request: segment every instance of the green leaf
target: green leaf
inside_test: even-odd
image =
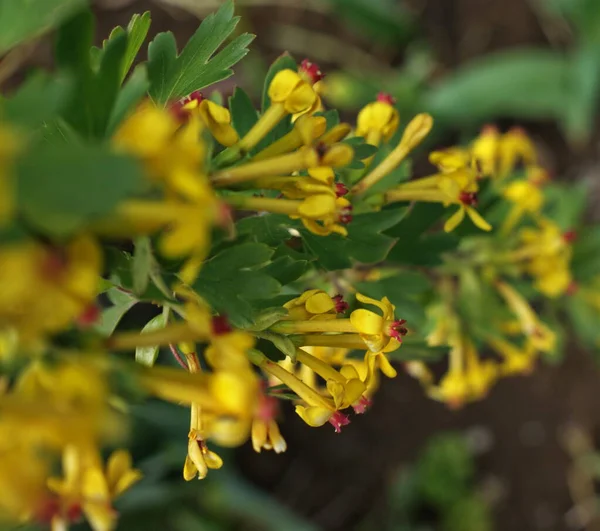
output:
[[[159,352],[159,345],[143,347],[137,347],[135,351],[135,360],[136,362],[150,367],[154,365]],[[141,333],[147,333],[164,328],[168,324],[169,308],[165,306],[162,312],[154,317],[142,328]]]
[[[589,200],[589,185],[585,182],[561,184],[551,183],[544,188],[544,192],[546,197],[546,205],[545,209],[548,213],[550,218],[564,231],[572,230],[580,226]]]
[[[0,0],[0,56],[13,47],[29,40],[33,39],[57,26],[87,5],[87,0]]]
[[[255,308],[252,301],[258,299],[264,299],[276,295],[281,287],[279,282],[265,272],[264,267],[269,261],[273,252],[268,246],[258,243],[242,243],[221,252],[205,263],[198,278],[193,287],[215,309],[226,314],[234,325],[242,328],[252,326],[255,315]]]
[[[251,216],[242,219],[236,223],[237,232],[240,237],[245,236],[254,241],[267,244],[272,247],[277,246],[283,242],[291,238],[288,228],[290,225],[290,221],[288,217],[284,215],[270,214],[265,215]]]
[[[309,262],[306,260],[296,260],[288,255],[276,257],[264,270],[275,279],[283,286],[287,285],[301,277],[308,269]]]
[[[88,221],[96,217],[109,213],[117,203],[137,189],[143,180],[141,169],[136,161],[125,156],[112,153],[105,146],[61,145],[44,144],[33,149],[19,160],[16,167],[17,179],[17,196],[18,206],[27,222],[47,235],[64,236],[73,232]]]
[[[126,51],[122,67],[122,73],[121,80],[123,80],[129,71],[148,33],[151,22],[151,16],[149,11],[145,11],[142,15],[136,14],[133,15],[127,27],[128,38]]]
[[[585,345],[596,353],[600,352],[600,331],[598,325],[598,314],[597,310],[589,305],[582,297],[576,293],[572,296],[566,297],[565,304],[565,308],[570,321],[577,336]]]
[[[64,113],[64,119],[85,137],[100,139],[106,135],[110,118],[118,95],[121,83],[121,73],[128,42],[128,35],[124,32],[119,33],[108,41],[103,51],[97,71],[93,69],[90,51],[93,34],[93,19],[91,13],[83,12],[63,26],[59,32],[56,46],[58,65],[75,75],[76,85],[72,97]]]
[[[145,95],[149,87],[149,83],[147,77],[146,65],[138,65],[119,92],[110,116],[107,130],[108,134],[112,134],[120,123]]]
[[[0,103],[4,119],[14,124],[28,128],[38,127],[55,118],[62,107],[69,97],[73,87],[68,77],[62,76],[50,78],[45,73],[36,73],[25,81],[14,95]]]
[[[138,301],[129,295],[115,288],[111,288],[108,293],[109,299],[115,305],[103,310],[100,318],[98,322],[94,327],[95,331],[106,337],[110,336],[114,331],[122,318]]]
[[[454,74],[435,87],[426,95],[425,104],[426,109],[443,122],[452,123],[454,127],[467,124],[477,124],[490,119],[512,117],[516,118],[561,119],[564,113],[565,102],[569,101],[568,89],[570,66],[567,58],[558,53],[543,49],[524,49],[498,53],[476,61],[456,70]]]
[[[248,52],[247,46],[255,36],[245,33],[235,38],[212,58],[217,50],[234,30],[240,18],[233,16],[234,4],[229,0],[221,6],[217,12],[206,17],[178,57],[176,53],[176,46],[172,34],[159,34],[149,47],[148,59],[151,97],[156,101],[163,104],[170,100],[175,100],[231,76],[233,73],[230,67],[242,59]]]
[[[413,339],[410,335],[403,338],[402,346],[398,349],[392,352],[386,353],[386,355],[390,360],[403,362],[412,361],[423,361],[429,363],[439,361],[448,355],[448,347],[439,346],[435,347],[431,347],[424,341],[417,339]]]
[[[347,227],[348,235],[344,237],[334,234],[325,237],[315,235],[304,229],[300,231],[305,243],[315,257],[318,264],[325,269],[330,270],[344,269],[352,267],[354,261],[365,264],[372,264],[384,260],[397,239],[385,235],[381,232],[395,225],[404,217],[407,209],[404,207],[383,210],[379,212],[357,215]]]
[[[140,296],[146,291],[150,278],[150,274],[153,258],[150,237],[144,236],[136,239],[134,243],[134,249],[132,265],[133,290],[136,296]]]
[[[584,227],[579,233],[573,248],[573,256],[571,266],[574,278],[577,283],[585,283],[593,280],[596,276],[600,275],[600,226]]]
[[[263,331],[255,332],[255,335],[260,338],[270,342],[282,353],[293,361],[296,359],[296,346],[287,336],[264,330]],[[279,361],[282,357],[275,356],[271,353],[264,353],[274,361]]]
[[[229,99],[229,109],[231,114],[233,126],[241,138],[251,129],[258,119],[258,113],[254,107],[247,93],[237,86],[233,94]]]

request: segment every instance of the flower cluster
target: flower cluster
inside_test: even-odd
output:
[[[286,451],[286,443],[278,424],[282,400],[291,401],[298,416],[312,428],[331,424],[336,432],[370,408],[383,376],[395,378],[394,359],[401,360],[430,396],[454,407],[482,398],[500,377],[531,372],[539,355],[554,354],[560,339],[532,302],[577,297],[600,312],[600,271],[581,279],[574,271],[575,233],[552,217],[548,180],[531,139],[519,128],[502,133],[489,126],[469,145],[430,152],[431,175],[409,175],[408,157],[426,142],[434,120],[425,112],[403,122],[391,96],[382,92],[360,110],[354,124],[342,122],[320,97],[324,74],[314,62],[281,56],[268,71],[261,112],[239,88],[226,105],[204,89],[228,73],[222,54],[196,65],[185,50],[157,66],[156,46],[149,55],[149,88],[134,99],[136,76],[132,74],[101,121],[103,98],[57,111],[52,123],[69,144],[48,150],[46,113],[32,130],[16,120],[11,98],[0,101],[0,364],[0,521],[45,524],[58,531],[85,518],[94,531],[114,530],[118,516],[112,501],[143,478],[125,447],[130,441],[127,406],[153,397],[189,410],[187,454],[181,456],[184,480],[201,479],[224,464],[212,445],[235,447],[250,441],[255,450]],[[446,373],[437,380],[424,360],[439,353],[448,360]],[[127,326],[119,319],[140,304],[158,314],[144,326],[134,310]],[[433,205],[436,213],[411,225],[413,212]],[[231,20],[232,6],[227,2],[215,16]],[[114,34],[99,54],[114,53]],[[450,208],[450,216],[440,224],[440,205]],[[467,216],[476,227],[459,226]],[[98,76],[110,61],[102,59]]]

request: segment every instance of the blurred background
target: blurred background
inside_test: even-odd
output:
[[[180,476],[187,443],[187,410],[155,403],[134,410],[133,453],[147,477],[118,505],[122,515],[119,530],[330,530],[469,531],[600,530],[600,509],[595,491],[600,479],[600,441],[599,374],[593,355],[567,342],[562,359],[548,360],[530,376],[502,380],[484,401],[455,412],[425,398],[418,384],[401,372],[395,380],[385,380],[371,411],[353,421],[340,436],[328,428],[310,429],[289,408],[281,425],[289,450],[282,455],[254,453],[249,445],[235,452],[220,452],[227,465],[202,482],[184,483]],[[433,147],[449,145],[469,137],[489,122],[504,129],[518,123],[531,134],[555,179],[590,182],[592,193],[589,220],[600,220],[600,210],[595,209],[600,192],[597,109],[600,80],[600,0],[237,0],[237,12],[243,17],[239,29],[257,34],[251,53],[238,67],[235,76],[216,87],[226,98],[239,83],[258,101],[267,66],[285,50],[299,60],[308,56],[326,72],[324,99],[349,119],[381,90],[394,95],[404,121],[420,110],[431,112],[437,121]],[[98,0],[94,6],[98,19],[97,39],[100,43],[115,25],[126,25],[132,13],[152,12],[150,39],[159,31],[173,31],[180,46],[193,34],[201,18],[218,7],[219,0]],[[16,83],[33,67],[50,65],[50,43],[41,41],[22,58],[9,83]]]

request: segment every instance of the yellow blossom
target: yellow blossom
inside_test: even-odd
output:
[[[498,167],[498,156],[501,136],[498,130],[495,126],[489,125],[483,128],[480,134],[472,143],[470,149],[475,164],[483,176],[490,177],[497,175]]]
[[[398,128],[399,122],[399,113],[393,105],[393,99],[389,94],[380,93],[377,97],[376,101],[368,104],[360,111],[357,117],[357,122],[356,135],[364,137],[367,143],[377,146],[382,140],[387,141],[391,138]]]
[[[502,227],[503,234],[507,235],[519,222],[524,214],[536,215],[540,213],[544,203],[544,196],[539,187],[529,180],[518,180],[510,183],[504,188],[503,195],[512,205],[512,207],[504,221]]]
[[[275,397],[267,395],[263,392],[259,401],[256,413],[253,420],[251,437],[253,449],[259,454],[262,449],[273,450],[277,453],[285,452],[287,448],[287,444],[281,434],[275,418],[278,410],[278,402]]]
[[[289,301],[282,306],[288,310],[288,318],[294,320],[331,319],[335,319],[339,310],[336,306],[339,302],[321,290],[314,289],[305,291],[302,295]]]
[[[20,338],[25,340],[38,337],[42,334],[55,332],[67,327],[94,301],[102,268],[102,258],[101,251],[96,241],[88,235],[79,235],[63,246],[52,246],[32,241],[18,242],[0,247],[0,326],[10,326],[17,330]]]
[[[229,110],[205,98],[198,106],[198,113],[202,121],[207,128],[218,142],[224,146],[231,146],[238,142],[239,138],[237,133],[231,124],[231,116]]]

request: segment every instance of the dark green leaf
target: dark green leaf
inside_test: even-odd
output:
[[[403,338],[402,346],[398,349],[392,352],[387,353],[386,355],[389,359],[403,362],[412,361],[423,361],[428,363],[438,361],[444,358],[448,353],[448,347],[429,347],[425,341],[417,340],[413,340],[409,335]]]
[[[134,243],[134,250],[132,264],[133,290],[137,297],[141,295],[146,291],[150,277],[150,272],[153,259],[150,237],[144,236],[136,239]]]
[[[273,252],[267,245],[256,243],[243,243],[222,251],[206,263],[203,267],[199,277],[194,284],[194,288],[215,309],[226,314],[234,325],[239,327],[252,326],[256,314],[251,300],[268,298],[278,294],[281,285],[260,267],[267,264]]]
[[[3,110],[3,119],[18,125],[29,128],[38,127],[56,117],[62,106],[69,97],[73,87],[68,77],[56,77],[49,79],[44,73],[37,73],[26,80],[16,93],[2,102],[0,106]]]
[[[11,48],[29,40],[33,39],[57,26],[87,5],[87,0],[0,0],[0,56]]]
[[[134,70],[132,74],[120,90],[112,110],[108,126],[108,134],[113,133],[120,123],[145,95],[149,86],[146,67],[145,65],[138,65]]]
[[[265,268],[265,271],[274,278],[282,285],[284,286],[298,279],[307,271],[309,262],[306,260],[294,260],[291,256],[287,255],[275,258],[272,263]]]
[[[232,119],[232,123],[239,136],[242,137],[251,129],[258,119],[258,113],[254,107],[249,97],[244,90],[238,87],[237,86],[233,94],[229,99],[229,108]]]
[[[114,288],[109,291],[109,297],[114,304],[115,305],[103,310],[99,321],[94,327],[95,330],[102,335],[108,337],[113,333],[120,321],[128,310],[132,308],[138,301],[130,296]]]
[[[52,145],[46,144],[37,147],[23,157],[17,164],[17,192],[18,206],[28,223],[48,234],[63,236],[73,232],[88,220],[109,213],[118,202],[136,190],[142,181],[142,172],[137,162],[127,157],[111,153],[107,147],[95,146]]]
[[[348,236],[344,237],[334,234],[325,237],[315,235],[305,230],[300,231],[307,246],[322,267],[328,270],[346,269],[352,266],[352,260],[365,264],[371,264],[379,262],[385,259],[396,240],[381,233],[383,231],[397,224],[404,217],[407,208],[401,207],[374,213],[357,215],[348,226]]]
[[[240,35],[213,57],[212,56],[234,30],[240,18],[233,16],[233,1],[229,0],[221,6],[217,12],[206,17],[178,57],[176,53],[176,48],[172,34],[159,34],[150,46],[148,55],[150,85],[150,95],[156,102],[163,103],[177,99],[231,76],[233,72],[230,68],[248,53],[247,45],[253,40],[254,36],[247,34]]]
[[[273,214],[265,214],[267,215],[250,216],[238,221],[236,225],[237,231],[240,236],[246,236],[255,241],[274,247],[291,238],[288,228],[290,224],[288,216]]]

